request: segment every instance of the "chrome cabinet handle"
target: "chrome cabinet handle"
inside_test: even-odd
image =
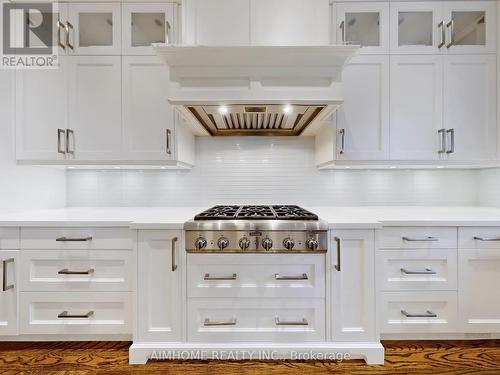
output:
[[[341,35],[341,42],[344,43],[345,43],[345,23],[343,20],[340,24],[340,28],[342,32]]]
[[[6,291],[14,288],[16,286],[13,284],[7,284],[8,281],[7,278],[8,264],[10,263],[14,263],[15,261],[15,259],[14,258],[10,258],[2,261],[3,274],[2,291]]]
[[[176,263],[176,242],[178,241],[178,237],[174,237],[171,242],[172,254],[172,271],[176,271],[176,270],[178,267]]]
[[[171,27],[169,21],[165,21],[165,42],[168,46],[169,45],[172,43],[171,38]]]
[[[308,278],[307,274],[303,273],[302,275],[294,276],[283,276],[277,273],[276,275],[275,273],[275,280],[308,280]]]
[[[309,325],[308,321],[304,317],[302,320],[298,321],[282,321],[278,318],[280,317],[275,317],[275,325],[280,326],[286,325],[301,326],[305,326]]]
[[[72,50],[74,50],[74,45],[70,43],[70,29],[74,30],[74,28],[72,24],[68,21],[66,23],[66,31],[67,35],[66,40],[66,46]]]
[[[500,237],[476,237],[475,235],[474,240],[475,240],[487,242],[500,241]]]
[[[441,145],[440,149],[437,153],[442,154],[446,153],[446,129],[443,128],[443,129],[438,130],[438,134],[440,135],[440,139]]]
[[[439,50],[441,48],[445,45],[445,40],[446,36],[445,31],[445,26],[444,21],[441,21],[438,25],[438,30],[440,27],[441,31],[441,40],[439,44],[438,45]]]
[[[63,49],[64,52],[66,50],[66,46],[62,41],[61,32],[61,28],[62,30],[66,30],[66,29],[63,23],[59,20],[57,22],[57,42],[59,47]]]
[[[450,43],[447,44],[446,47],[449,48],[454,45],[454,30],[453,32],[454,26],[454,22],[452,18],[446,25],[447,28],[450,28]]]
[[[340,128],[339,133],[341,137],[341,147],[339,153],[340,154],[344,154],[345,148],[345,129],[341,129]]]
[[[89,269],[86,271],[72,271],[65,268],[59,271],[58,270],[58,274],[65,275],[89,275],[94,273],[94,269],[93,268]]]
[[[222,277],[212,276],[211,277],[209,273],[205,273],[204,278],[204,280],[235,280],[237,279],[237,275],[238,274],[234,273],[230,276]]]
[[[445,132],[448,134],[450,134],[450,149],[445,152],[448,154],[450,154],[455,152],[455,136],[454,129],[449,129]]]
[[[91,236],[78,238],[69,238],[64,236],[62,237],[56,238],[56,241],[59,242],[87,242],[92,240],[93,239]]]
[[[85,314],[71,314],[67,311],[64,311],[57,315],[59,316],[56,317],[61,318],[82,318],[84,319],[89,318],[94,315],[94,311],[92,310]]]
[[[74,131],[71,129],[66,129],[66,153],[69,154],[74,155],[75,152],[74,147]],[[70,149],[70,137],[72,138],[73,142],[73,149]]]
[[[434,242],[439,241],[439,239],[435,237],[430,236],[428,237],[422,237],[416,238],[406,237],[402,237],[403,240],[409,242]]]
[[[406,268],[402,268],[400,269],[402,273],[410,275],[417,274],[423,274],[425,275],[436,274],[436,271],[431,270],[433,269],[425,268],[424,270],[420,271],[415,271],[404,269]]]
[[[166,154],[171,155],[171,131],[172,130],[168,129],[166,131]]]
[[[61,154],[66,154],[66,146],[62,145],[62,142],[61,142],[63,139],[66,140],[66,131],[62,129],[57,129],[57,152]]]
[[[341,271],[341,239],[338,237],[334,237],[334,239],[337,245],[337,264],[334,266],[335,270],[340,271]]]
[[[412,314],[404,310],[401,310],[401,315],[402,313],[405,317],[416,318],[436,318],[437,316],[438,315],[429,310],[426,311],[426,313],[422,313]]]
[[[237,321],[236,318],[231,319],[233,320],[227,321],[210,321],[209,317],[204,320],[204,326],[232,326],[236,325]]]

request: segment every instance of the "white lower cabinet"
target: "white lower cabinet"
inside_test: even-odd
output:
[[[498,297],[498,291],[500,288],[500,248],[495,249],[459,249],[459,298],[460,330],[464,332],[475,333],[500,333],[500,300]]]
[[[457,303],[457,291],[440,291],[438,292],[385,292],[379,293],[377,304],[378,304],[379,328],[382,333],[441,333],[445,332],[450,333],[456,332],[458,328]]]
[[[145,230],[138,233],[138,270],[139,268],[137,287],[137,330],[133,340],[155,342],[176,342],[183,341],[184,333],[183,329],[185,309],[185,294],[184,290],[185,270],[185,252],[183,244],[183,232],[179,230]]]
[[[280,298],[264,299],[203,298],[188,300],[188,341],[197,342],[296,342],[321,342],[325,340],[325,299],[284,299]]]
[[[331,308],[330,317],[333,341],[376,341],[375,300],[375,230],[332,230],[330,236],[330,262],[327,268],[331,278]]]
[[[104,292],[100,293],[86,292],[21,292],[19,305],[20,311],[20,334],[43,334],[47,335],[60,334],[76,335],[83,334],[130,334],[132,330],[131,301],[131,293],[125,292]]]
[[[0,335],[18,335],[18,319],[19,273],[18,263],[19,259],[19,251],[11,250],[2,250],[0,253],[0,275],[1,275],[0,279],[2,283],[0,291]]]

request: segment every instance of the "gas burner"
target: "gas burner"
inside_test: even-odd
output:
[[[275,213],[270,206],[242,206],[236,215],[236,219],[275,219],[276,216]]]
[[[229,219],[233,219],[241,206],[226,206],[218,205],[220,206],[215,206],[195,216],[194,220],[208,220]]]
[[[274,205],[272,207],[275,212],[278,219],[289,220],[318,220],[318,216],[298,206],[290,205]]]

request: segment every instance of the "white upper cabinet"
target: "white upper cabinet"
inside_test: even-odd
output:
[[[496,93],[496,55],[452,55],[444,57],[444,126],[447,130],[446,144],[446,153],[450,160],[477,160],[494,159],[497,155]]]
[[[389,56],[356,56],[343,68],[342,75],[344,104],[337,110],[337,160],[379,160],[388,159],[389,155]]]
[[[20,70],[16,72],[16,88],[15,92],[16,102],[16,158],[21,161],[48,160],[64,160],[66,155],[66,131],[68,119],[68,90],[67,86],[68,64],[67,57],[59,56],[57,69],[43,70]]]
[[[354,3],[336,3],[334,7],[335,20],[336,40],[337,44],[347,43],[350,44],[361,45],[360,53],[373,54],[384,54],[389,52],[389,3],[385,2],[356,2]]]
[[[330,42],[329,8],[329,0],[185,0],[182,5],[183,11],[183,44],[220,46],[227,45],[326,45]]]
[[[449,53],[494,53],[496,50],[496,26],[497,22],[496,5],[495,1],[456,1],[444,3],[444,17],[446,24],[446,33],[447,37],[446,44],[446,48]]]
[[[329,7],[329,0],[250,0],[250,33],[252,45],[326,45],[330,43],[329,32],[329,25],[330,19],[328,11]]]
[[[443,18],[443,8],[441,2],[428,1],[426,2],[398,2],[390,4],[390,26],[391,30],[390,45],[391,53],[410,54],[414,54],[437,53],[439,50],[446,49],[445,34],[444,35],[445,25]]]
[[[444,144],[440,144],[444,135],[443,122],[443,67],[442,56],[436,55],[407,56],[390,56],[390,156],[392,160],[437,160],[444,157]]]
[[[425,2],[398,2],[390,3],[391,13],[390,19],[391,35],[391,53],[404,54],[449,53],[459,54],[470,53],[496,53],[496,1],[453,1],[447,2],[427,1]]]
[[[67,42],[67,50],[69,54],[90,55],[121,55],[121,7],[120,3],[70,3],[68,6],[68,19],[66,22]]]
[[[69,61],[69,106],[68,137],[67,151],[72,159],[81,160],[119,160],[121,144],[121,58],[117,56],[70,56]]]
[[[122,43],[123,55],[157,55],[151,47],[151,43],[174,43],[176,37],[175,32],[176,28],[174,22],[174,9],[176,10],[178,4],[168,3],[122,3]]]

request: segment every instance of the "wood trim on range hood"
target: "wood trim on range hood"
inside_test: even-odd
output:
[[[182,46],[154,44],[153,47],[169,68],[170,83],[168,99],[198,131],[197,135],[301,135],[336,110],[343,102],[341,92],[341,71],[344,64],[358,50],[360,46],[342,45],[314,46]],[[266,109],[260,113],[246,111],[250,107],[262,107]],[[221,116],[217,109],[222,107],[227,109],[227,116]],[[284,107],[293,109],[289,115],[283,112]],[[297,121],[296,114],[302,113]]]

